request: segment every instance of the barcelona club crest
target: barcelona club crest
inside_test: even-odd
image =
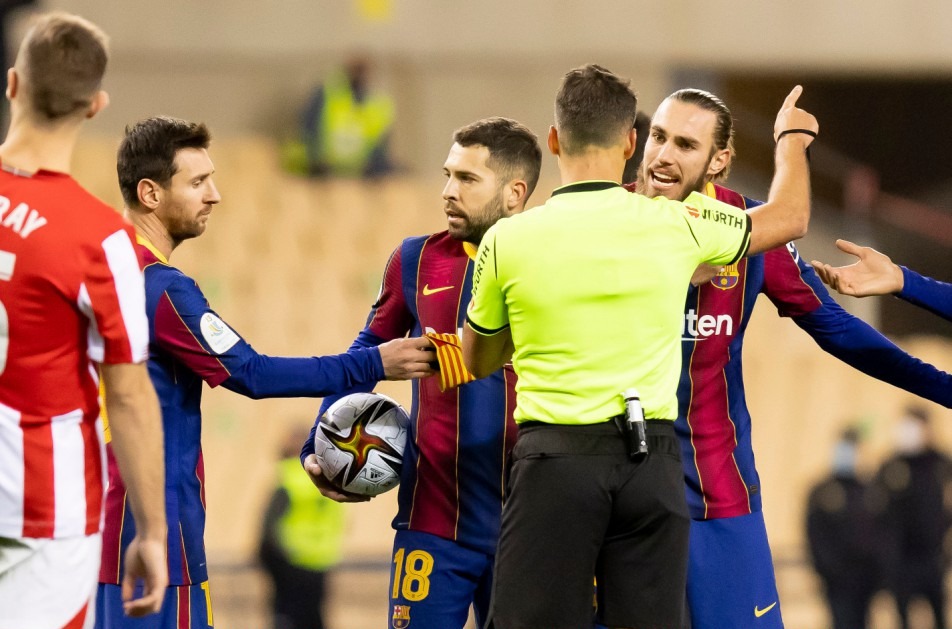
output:
[[[722,267],[724,268],[712,278],[711,283],[713,285],[718,289],[727,290],[732,288],[737,285],[739,279],[738,264],[733,264]]]
[[[407,605],[393,605],[392,624],[393,629],[405,629],[409,626],[410,620],[410,607]]]

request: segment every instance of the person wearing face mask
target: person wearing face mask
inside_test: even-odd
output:
[[[850,428],[844,431],[834,447],[831,473],[811,489],[808,503],[806,524],[809,549],[814,568],[822,581],[831,615],[833,629],[859,629],[867,626],[871,599],[881,585],[882,564],[879,552],[881,544],[877,521],[881,514],[883,502],[857,472],[857,463],[860,434],[856,429]]]
[[[886,540],[886,580],[888,589],[895,597],[903,629],[909,628],[908,610],[911,600],[916,597],[924,597],[935,618],[935,627],[942,629],[947,627],[946,599],[943,581],[948,562],[944,547],[952,522],[952,513],[945,499],[952,489],[952,459],[935,447],[928,412],[919,406],[906,409],[896,429],[896,455],[885,462],[877,475],[877,484],[885,492],[886,502],[883,523]]]

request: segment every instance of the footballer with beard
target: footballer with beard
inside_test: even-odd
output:
[[[823,350],[864,373],[946,407],[952,407],[952,376],[903,352],[868,324],[846,312],[833,300],[810,265],[802,260],[793,242],[723,267],[699,267],[688,290],[682,339],[682,370],[678,390],[678,415],[674,426],[680,441],[691,519],[687,595],[692,627],[757,627],[775,629],[783,627],[773,566],[762,510],[762,487],[755,465],[751,436],[751,418],[746,402],[742,369],[743,337],[759,293],[768,296],[782,316],[792,318]],[[715,183],[727,178],[733,156],[733,119],[728,108],[719,97],[698,89],[681,89],[665,99],[654,113],[637,184],[625,186],[647,196],[683,200],[694,190],[744,209],[762,204]],[[875,575],[856,574],[856,581],[868,580]],[[875,588],[874,584],[857,583],[858,589]]]
[[[394,250],[385,268],[381,291],[352,349],[373,346],[396,338],[427,336],[436,345],[441,377],[413,381],[411,420],[400,481],[391,567],[389,626],[421,629],[463,629],[472,605],[478,626],[482,626],[488,608],[508,460],[517,434],[514,419],[516,377],[510,364],[475,382],[462,365],[458,334],[470,300],[477,247],[485,232],[500,219],[522,212],[538,180],[542,155],[536,136],[522,124],[502,117],[482,119],[457,130],[443,169],[447,181],[442,194],[448,229],[431,235],[407,238]],[[361,499],[329,486],[316,461],[312,431],[300,454],[305,467],[324,495],[344,502]],[[325,398],[320,415],[340,396]]]

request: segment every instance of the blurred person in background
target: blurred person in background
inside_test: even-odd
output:
[[[277,469],[277,486],[270,498],[264,516],[258,556],[273,585],[272,602],[274,629],[325,629],[327,625],[324,614],[328,573],[340,562],[345,526],[344,505],[316,492],[308,476],[302,473],[299,457],[300,445],[308,430],[304,429],[290,431],[285,439]]]
[[[886,504],[883,525],[885,539],[886,577],[887,587],[895,597],[903,629],[910,628],[909,612],[910,602],[917,597],[923,597],[931,609],[937,629],[948,629],[944,580],[948,564],[952,513],[952,460],[936,448],[928,411],[920,407],[908,407],[898,425],[895,440],[896,454],[882,465],[876,479],[877,484],[886,495]]]
[[[887,256],[869,247],[860,246],[845,240],[837,240],[836,244],[839,249],[859,258],[853,265],[837,267],[814,260],[812,264],[824,282],[842,294],[859,297],[892,294],[952,322],[952,285],[922,275],[906,267],[897,265]]]
[[[394,118],[394,105],[390,96],[372,85],[372,64],[365,56],[353,56],[339,69],[332,72],[315,90],[304,109],[301,119],[301,140],[289,143],[285,148],[285,166],[289,171],[318,176],[358,177],[371,178],[389,174],[394,168],[390,154],[390,140]]]
[[[843,432],[834,447],[831,474],[812,488],[808,500],[806,530],[810,553],[815,570],[822,580],[833,621],[833,629],[863,629],[868,626],[870,604],[874,595],[883,585],[882,541],[879,526],[885,503],[880,492],[875,491],[857,472],[857,462],[860,433],[852,428]]]
[[[539,179],[542,152],[535,134],[515,120],[497,117],[479,120],[456,130],[443,170],[446,181],[442,194],[447,230],[426,236],[407,238],[395,249],[385,267],[380,294],[352,348],[364,348],[407,335],[428,337],[438,347],[440,377],[414,381],[411,420],[399,489],[390,584],[391,626],[421,629],[463,629],[471,606],[478,626],[482,626],[488,610],[508,466],[517,431],[513,419],[516,378],[510,364],[477,381],[463,368],[458,335],[471,296],[476,248],[484,233],[501,219],[522,212]],[[360,499],[335,489],[322,475],[314,454],[313,431],[301,451],[302,462],[324,494],[340,500]],[[322,405],[321,414],[337,399],[329,396]]]
[[[145,624],[123,617],[117,584],[127,567],[120,557],[137,525],[128,508],[123,478],[110,462],[96,626],[102,629],[177,629],[183,617],[196,626],[213,626],[213,621],[204,538],[206,512],[201,403],[203,384],[225,388],[253,399],[280,397],[320,397],[364,383],[431,376],[435,353],[426,339],[399,339],[373,348],[355,348],[344,354],[316,357],[275,357],[259,353],[214,312],[196,282],[168,262],[172,253],[182,242],[202,235],[213,211],[221,199],[213,178],[215,169],[208,152],[211,139],[206,125],[167,117],[152,117],[128,127],[117,154],[118,179],[127,214],[136,229],[139,252],[145,263],[145,307],[149,325],[149,372],[161,403],[166,453],[166,507],[169,521],[167,554],[170,582],[160,614]]]
[[[752,419],[747,405],[742,366],[744,335],[760,293],[769,297],[781,316],[789,317],[825,351],[862,372],[947,407],[952,407],[952,376],[910,356],[862,320],[850,315],[833,300],[812,268],[802,260],[793,242],[723,267],[700,266],[685,298],[681,374],[678,390],[678,417],[674,424],[681,443],[688,502],[692,517],[688,590],[689,611],[696,628],[743,626],[755,620],[762,629],[782,627],[781,609],[762,509],[762,488],[752,447]],[[665,98],[652,117],[638,184],[626,186],[649,196],[682,200],[695,191],[747,210],[761,204],[724,186],[734,157],[734,122],[728,106],[715,95],[699,89],[682,89]]]

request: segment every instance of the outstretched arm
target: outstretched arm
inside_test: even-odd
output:
[[[222,385],[231,390],[255,399],[275,397],[320,397],[364,384],[374,384],[380,380],[425,377],[435,373],[430,364],[435,358],[435,353],[428,341],[417,339],[398,339],[380,346],[357,348],[342,354],[317,357],[276,357],[260,354],[214,312],[194,281],[183,275],[169,283],[156,306],[153,342],[177,358],[212,387]]]
[[[837,240],[836,244],[839,249],[858,258],[857,262],[847,266],[835,267],[815,260],[811,263],[825,283],[842,294],[858,297],[893,294],[952,322],[952,285],[925,277],[907,268],[897,265],[887,256],[869,247],[861,246],[845,240]]]
[[[774,303],[782,315],[791,316],[798,326],[808,333],[822,349],[861,372],[944,406],[952,408],[952,375],[943,371],[908,354],[864,321],[848,313],[833,299],[810,265],[805,263],[794,246],[790,245],[786,248],[773,250],[765,254],[764,275],[764,292]]]
[[[902,270],[887,256],[869,247],[860,246],[846,240],[836,240],[836,245],[840,250],[859,258],[856,262],[848,266],[837,267],[814,260],[810,263],[825,283],[842,294],[859,297],[874,295],[882,295],[899,292],[903,288],[904,282]]]
[[[775,120],[774,138],[777,143],[775,155],[775,169],[767,203],[749,211],[751,222],[751,235],[748,255],[753,255],[785,244],[806,234],[810,215],[810,191],[809,168],[806,156],[806,150],[818,132],[819,126],[814,116],[795,106],[803,88],[797,85],[786,98]]]
[[[795,322],[810,335],[822,349],[854,368],[870,376],[946,407],[952,409],[952,375],[908,354],[864,321],[848,313],[835,303],[825,304],[808,315],[795,318]]]
[[[320,397],[365,385],[371,388],[380,380],[406,380],[431,376],[437,373],[430,364],[437,359],[432,345],[426,338],[400,338],[373,347],[352,349],[343,354],[315,357],[275,357],[259,354],[245,342],[235,353],[234,361],[238,365],[222,383],[225,388],[255,399],[274,397]]]
[[[952,322],[952,284],[945,283],[931,278],[925,277],[906,267],[900,267],[903,273],[904,285],[898,297],[925,309]]]

